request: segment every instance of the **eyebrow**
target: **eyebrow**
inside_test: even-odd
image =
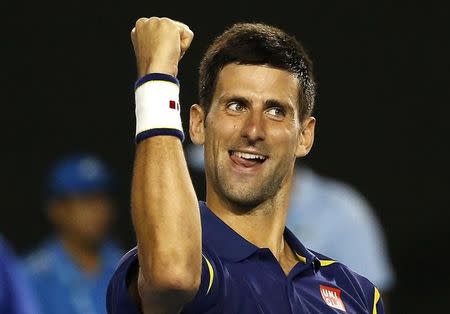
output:
[[[220,103],[227,102],[231,100],[236,101],[243,103],[245,103],[247,104],[251,102],[246,98],[242,96],[232,95],[228,94],[224,94],[218,99],[218,103]]]

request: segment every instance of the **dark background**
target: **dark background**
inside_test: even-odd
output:
[[[129,33],[138,17],[155,15],[172,17],[188,24],[196,36],[180,67],[181,96],[185,118],[188,107],[197,100],[197,66],[206,45],[228,25],[237,21],[265,21],[281,27],[300,38],[314,59],[319,88],[315,115],[318,121],[315,145],[307,161],[321,173],[340,178],[354,185],[368,198],[385,229],[390,253],[397,275],[397,285],[391,297],[391,313],[447,313],[450,294],[448,262],[449,218],[449,199],[448,138],[450,53],[447,29],[450,15],[447,7],[430,2],[395,4],[389,2],[331,1],[290,2],[276,1],[266,5],[261,2],[210,2],[205,6],[167,1],[112,4],[106,1],[72,2],[22,4],[3,10],[2,49],[2,105],[1,116],[2,138],[0,159],[2,208],[0,212],[0,230],[21,254],[39,242],[49,232],[43,211],[42,183],[48,166],[64,153],[81,150],[98,153],[112,166],[121,183],[117,197],[120,207],[120,220],[115,233],[127,249],[135,243],[129,213],[129,186],[133,160],[135,128],[133,86],[136,77],[135,64]]]

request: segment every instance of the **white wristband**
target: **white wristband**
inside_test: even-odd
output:
[[[138,142],[148,137],[159,135],[174,135],[180,137],[181,141],[180,133],[184,137],[180,113],[179,96],[179,86],[172,81],[162,79],[152,79],[150,76],[150,80],[144,82],[135,90],[136,140]]]

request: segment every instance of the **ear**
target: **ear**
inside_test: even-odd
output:
[[[201,145],[205,142],[205,119],[206,118],[205,113],[203,107],[197,104],[193,104],[190,109],[190,114],[189,129],[191,140],[194,144]]]
[[[307,155],[311,149],[314,141],[314,135],[316,120],[314,117],[308,117],[301,123],[301,127],[300,134],[298,141],[296,153],[296,157],[303,157]]]

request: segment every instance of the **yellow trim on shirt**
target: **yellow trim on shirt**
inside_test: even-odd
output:
[[[209,272],[209,283],[208,288],[206,294],[208,294],[212,286],[213,281],[214,277],[214,271],[212,266],[208,259],[202,254],[207,264]]]
[[[374,291],[374,301],[373,310],[373,314],[377,314],[377,307],[376,307],[378,302],[380,298],[380,294],[377,288],[375,286]]]
[[[336,262],[337,261],[331,260],[320,260],[320,265],[326,267],[324,266],[328,266]]]
[[[307,260],[306,257],[304,257],[300,255],[296,252],[295,253],[297,257],[302,263],[306,264]]]

